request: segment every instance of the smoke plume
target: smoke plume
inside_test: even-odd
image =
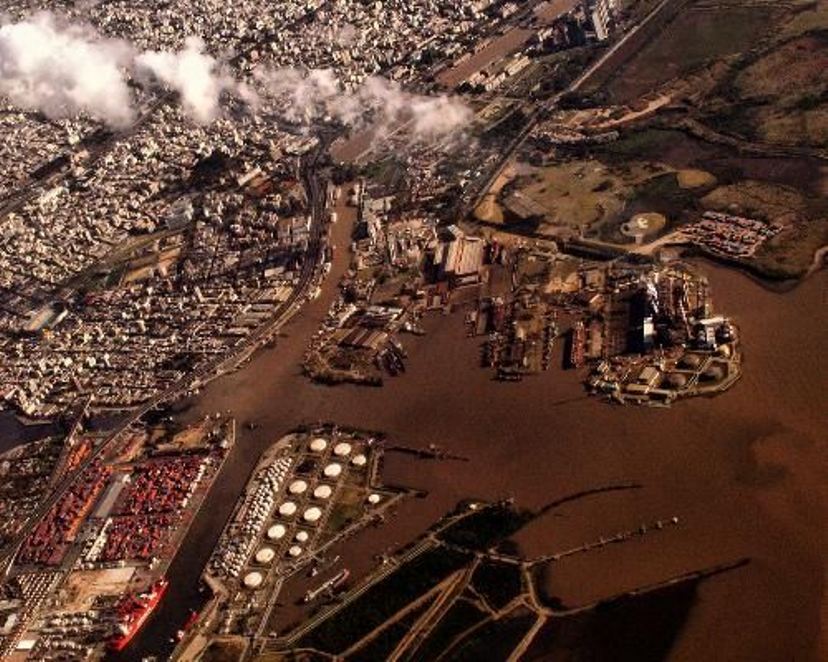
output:
[[[184,112],[197,123],[207,124],[219,115],[222,94],[232,94],[255,109],[259,98],[252,89],[231,77],[215,58],[206,53],[203,39],[189,36],[180,51],[149,51],[141,53],[125,42],[105,38],[91,28],[64,23],[47,11],[22,21],[0,25],[0,96],[23,108],[41,111],[50,118],[62,118],[84,113],[117,128],[128,126],[135,118],[135,102],[127,82],[131,77],[146,84],[156,83],[178,93]],[[381,135],[390,131],[407,132],[414,140],[433,141],[458,131],[473,117],[470,110],[456,98],[421,96],[404,91],[397,84],[380,77],[369,77],[356,90],[346,90],[331,70],[257,69],[256,76],[264,97],[282,118],[308,126],[320,118],[331,118],[353,128],[371,125]]]
[[[335,102],[342,96],[339,82],[331,70],[313,70],[306,72],[296,68],[286,67],[277,70],[265,69],[257,69],[255,74],[263,90],[263,97],[273,100],[278,114],[288,121],[297,124],[309,124],[315,120],[332,114],[337,111]],[[344,112],[340,107],[339,112]]]
[[[379,76],[370,76],[355,90],[347,91],[331,70],[304,70],[291,68],[257,70],[257,77],[263,89],[263,96],[274,101],[278,112],[286,119],[296,123],[309,124],[321,118],[332,118],[352,128],[360,128],[371,123],[381,134],[390,130],[406,131],[414,140],[433,141],[460,131],[469,123],[473,115],[470,109],[457,98],[445,96],[429,96],[414,94],[403,90],[399,85]]]
[[[200,124],[207,124],[219,115],[221,93],[226,92],[236,93],[240,88],[233,78],[221,72],[216,59],[204,52],[204,41],[198,37],[190,37],[185,40],[184,48],[180,52],[161,51],[148,51],[135,57],[135,66],[139,76],[147,72],[156,80],[179,93],[182,105],[187,115]]]

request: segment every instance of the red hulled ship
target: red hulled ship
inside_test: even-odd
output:
[[[117,620],[117,631],[110,641],[109,646],[112,651],[122,651],[140,630],[148,618],[160,602],[167,590],[168,582],[167,578],[161,578],[151,586],[148,591],[127,597],[123,600],[118,609]]]

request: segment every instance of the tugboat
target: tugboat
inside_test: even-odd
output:
[[[109,647],[112,651],[119,652],[125,648],[139,631],[160,602],[168,588],[168,580],[162,577],[150,587],[148,591],[132,596],[127,596],[118,607],[117,620],[117,632],[109,642]]]
[[[402,344],[395,338],[389,338],[389,342],[401,359],[407,358],[407,354]]]
[[[392,376],[396,376],[399,374],[399,370],[396,364],[395,359],[393,355],[390,351],[386,349],[380,355],[386,370]]]
[[[176,640],[181,641],[189,630],[193,627],[198,620],[200,616],[199,612],[195,610],[191,610],[187,620],[182,627],[176,634]]]

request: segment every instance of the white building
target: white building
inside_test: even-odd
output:
[[[612,30],[613,24],[613,20],[619,8],[619,0],[597,0],[593,3],[592,20],[597,38],[601,41],[607,40]]]

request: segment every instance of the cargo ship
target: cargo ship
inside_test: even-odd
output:
[[[148,618],[153,612],[163,597],[168,587],[168,582],[167,578],[162,578],[151,586],[149,590],[138,595],[126,597],[118,608],[117,621],[117,631],[108,644],[112,651],[118,652],[123,650],[140,630]]]
[[[571,341],[569,357],[569,366],[573,368],[581,368],[584,364],[584,351],[586,339],[586,331],[583,321],[578,321],[571,330]]]
[[[324,593],[329,591],[332,592],[341,586],[349,578],[350,574],[349,569],[344,569],[315,589],[309,590],[304,597],[304,603],[310,603]]]

